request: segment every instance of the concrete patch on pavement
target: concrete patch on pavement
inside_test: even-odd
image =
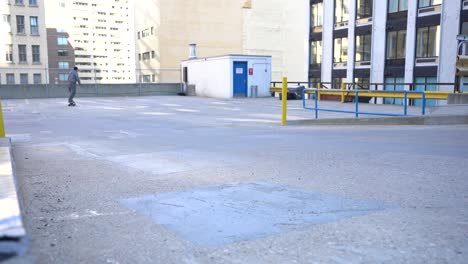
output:
[[[209,188],[195,189],[183,192],[166,193],[120,200],[124,205],[140,213],[150,217],[155,223],[165,226],[185,239],[202,246],[218,246],[248,240],[253,240],[294,230],[300,229],[309,224],[322,224],[341,220],[346,218],[362,216],[388,207],[381,202],[371,201],[358,201],[331,194],[320,193],[261,183],[242,183]]]

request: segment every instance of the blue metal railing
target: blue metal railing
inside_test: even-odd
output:
[[[397,117],[400,116],[414,116],[408,114],[408,94],[421,94],[422,98],[422,115],[425,115],[426,111],[426,96],[424,92],[412,91],[401,91],[404,92],[404,109],[403,114],[397,114],[378,112],[369,112],[359,111],[359,95],[367,93],[375,92],[376,91],[361,90],[345,91],[348,93],[354,93],[355,109],[354,111],[350,110],[345,110],[325,108],[318,107],[319,89],[306,89],[302,91],[303,109],[315,110],[315,119],[318,119],[318,111],[330,112],[343,113],[348,113],[355,114],[355,117],[358,118],[360,114],[363,115],[389,116]],[[308,91],[313,91],[314,97],[314,107],[307,107],[306,103],[305,94]],[[377,91],[380,93],[394,93],[396,92],[390,91]],[[344,92],[341,90],[335,90],[338,92]]]

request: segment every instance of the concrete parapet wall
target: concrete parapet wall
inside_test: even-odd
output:
[[[107,97],[116,96],[152,96],[175,95],[181,91],[181,84],[165,84],[159,83],[157,84],[85,84],[77,87],[77,97],[96,97],[103,96]],[[19,99],[42,98],[63,98],[68,97],[68,90],[67,85],[43,84],[45,85],[0,85],[0,97],[3,99]]]
[[[465,94],[449,94],[448,100],[448,104],[468,104],[468,94],[464,93]]]

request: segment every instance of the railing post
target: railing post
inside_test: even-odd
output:
[[[6,135],[5,131],[3,115],[3,111],[1,101],[1,97],[0,100],[0,138],[4,138]]]
[[[305,95],[305,90],[306,89],[302,90],[302,99],[303,107],[305,110],[306,106]]]
[[[425,110],[426,106],[426,96],[425,92],[422,92],[422,115],[425,115],[426,109]]]
[[[321,88],[321,83],[318,83],[317,85],[317,89],[320,90]],[[319,102],[321,100],[320,96],[320,92],[318,92],[317,96],[319,97],[317,98]]]
[[[404,115],[407,116],[408,104],[408,94],[406,90],[404,93]]]
[[[287,77],[283,77],[282,88],[282,126],[286,126],[287,124],[287,92],[288,94],[287,85]]]
[[[358,101],[359,94],[358,90],[355,90],[355,115],[357,119],[359,116],[359,99]]]
[[[318,119],[318,100],[319,92],[317,88],[315,91],[315,99],[314,97],[315,105],[315,119]]]
[[[341,98],[341,103],[344,103],[345,101],[345,95],[344,90],[346,89],[346,85],[345,83],[341,83],[341,91],[342,89]]]

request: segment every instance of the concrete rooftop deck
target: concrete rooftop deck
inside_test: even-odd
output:
[[[468,184],[466,170],[468,159],[467,126],[295,127],[279,127],[280,101],[271,98],[227,100],[186,97],[134,97],[130,98],[77,98],[77,108],[68,108],[64,99],[8,100],[3,102],[7,133],[12,139],[26,230],[31,239],[31,250],[22,257],[10,259],[9,263],[463,263],[468,257]],[[302,110],[300,102],[290,102],[289,119],[311,119],[313,112]],[[392,106],[364,106],[384,108],[389,111],[403,108]],[[343,117],[342,114],[327,114],[331,117]]]

